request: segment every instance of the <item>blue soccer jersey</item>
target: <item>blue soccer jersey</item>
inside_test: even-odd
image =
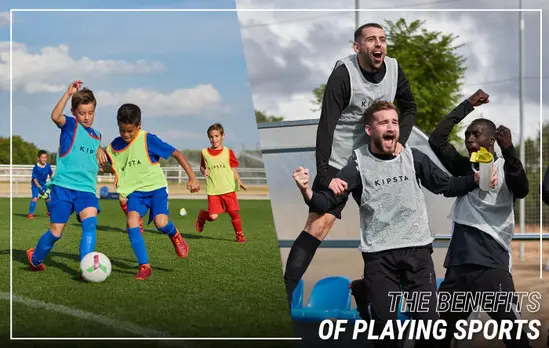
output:
[[[51,167],[49,163],[46,163],[44,167],[39,166],[37,162],[34,167],[32,173],[31,185],[36,187],[34,180],[35,179],[38,181],[39,185],[43,187],[46,183],[49,176],[53,174]]]

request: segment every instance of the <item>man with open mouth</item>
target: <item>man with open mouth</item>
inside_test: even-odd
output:
[[[364,131],[363,113],[372,103],[379,101],[398,102],[399,109],[400,138],[395,138],[388,134],[380,141],[387,142],[388,147],[393,145],[395,155],[401,152],[407,141],[415,122],[416,106],[408,80],[396,60],[387,56],[387,46],[386,37],[382,26],[376,23],[368,23],[358,28],[354,35],[354,54],[338,60],[327,82],[323,98],[316,142],[316,175],[313,185],[313,191],[328,189],[340,193],[345,190],[346,184],[335,176],[346,165],[354,150],[370,142]],[[293,292],[311,262],[318,247],[328,234],[336,220],[341,218],[341,214],[347,202],[343,200],[336,206],[324,213],[320,213],[311,208],[304,228],[293,244],[288,257],[284,276],[289,303],[291,303]]]
[[[484,292],[499,293],[497,292],[514,293],[515,289],[511,271],[511,244],[515,227],[514,204],[515,200],[525,198],[529,191],[528,181],[523,165],[516,156],[511,137],[511,131],[505,126],[496,127],[492,121],[481,118],[473,120],[465,131],[465,145],[469,156],[462,156],[448,140],[450,134],[454,126],[462,121],[474,108],[489,102],[489,95],[480,89],[460,104],[438,124],[429,139],[429,143],[434,152],[451,174],[455,176],[469,175],[474,172],[470,158],[472,153],[483,147],[493,155],[495,169],[498,173],[498,184],[487,191],[475,190],[462,197],[457,197],[450,214],[453,224],[452,237],[444,263],[446,270],[445,278],[438,291],[452,294],[457,291]],[[515,297],[512,306],[500,306],[496,308],[480,308],[497,321],[521,319]],[[443,347],[450,347],[456,322],[469,316],[471,312],[456,312],[449,311],[441,313],[441,318],[447,321],[448,329],[445,339],[441,342]],[[530,347],[526,333],[522,332],[520,340],[503,339],[507,347]],[[497,158],[494,149],[495,141],[500,146],[503,158]],[[515,324],[510,337],[516,337],[518,328]]]
[[[364,117],[366,125],[364,130],[370,138],[370,142],[355,150],[351,161],[337,174],[337,178],[348,184],[343,193],[336,193],[327,188],[313,192],[309,187],[309,170],[300,167],[295,170],[293,177],[307,204],[317,212],[327,212],[347,199],[350,194],[360,201],[360,248],[364,261],[364,280],[366,296],[370,301],[375,334],[380,334],[387,323],[396,323],[397,311],[391,309],[391,293],[407,292],[410,298],[421,293],[428,296],[426,303],[427,310],[413,310],[412,317],[418,320],[437,320],[436,276],[432,257],[434,234],[430,228],[422,186],[433,193],[451,197],[462,196],[478,188],[479,172],[459,177],[450,177],[425,154],[408,146],[398,155],[394,155],[399,138],[399,123],[395,106],[391,102],[378,101],[365,111]],[[398,347],[399,343],[394,339],[375,342],[373,346]],[[415,347],[426,347],[426,339],[415,341]]]

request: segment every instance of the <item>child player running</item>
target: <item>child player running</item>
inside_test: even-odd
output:
[[[200,185],[190,165],[183,154],[170,145],[164,142],[156,136],[141,129],[141,109],[135,104],[124,104],[118,109],[117,120],[120,136],[113,140],[106,150],[107,158],[100,158],[101,165],[105,164],[104,171],[115,173],[117,190],[122,199],[127,199],[127,229],[131,245],[139,265],[139,271],[135,278],[139,280],[146,280],[152,273],[143,237],[140,231],[140,218],[144,217],[149,210],[149,225],[152,220],[159,231],[169,236],[179,257],[184,259],[188,254],[188,246],[179,231],[169,219],[167,181],[159,163],[161,157],[165,159],[171,157],[175,158],[185,171],[190,179],[186,187],[192,192],[199,192]]]
[[[219,214],[226,212],[229,214],[235,233],[237,242],[241,243],[245,243],[246,241],[242,231],[242,224],[239,212],[239,206],[237,196],[235,191],[240,188],[248,190],[242,182],[236,170],[238,162],[232,150],[223,146],[224,134],[224,130],[221,124],[215,123],[208,128],[207,133],[211,146],[202,150],[202,157],[200,169],[202,174],[206,177],[206,191],[208,198],[208,211],[201,210],[198,215],[196,223],[196,228],[198,232],[202,232],[206,222],[216,220]]]
[[[55,244],[61,237],[66,223],[74,211],[82,225],[82,234],[80,246],[80,260],[95,248],[96,238],[97,216],[100,210],[96,190],[96,181],[99,170],[97,155],[101,140],[101,134],[96,130],[92,128],[95,114],[96,100],[92,91],[85,88],[80,90],[82,81],[73,81],[51,112],[51,120],[61,129],[59,148],[56,164],[56,171],[52,179],[49,183],[51,201],[50,206],[50,227],[40,238],[35,248],[27,249],[27,256],[32,271],[45,271],[44,260]],[[64,115],[63,112],[69,99],[71,99],[71,111],[73,116]]]
[[[46,206],[48,212],[48,216],[50,216],[50,206],[49,208],[50,199],[46,193],[46,184],[48,177],[51,179],[53,173],[51,167],[49,163],[47,163],[48,157],[48,153],[44,150],[39,150],[37,158],[37,162],[33,168],[32,174],[31,185],[31,190],[32,196],[29,209],[28,219],[33,219],[37,203],[39,198],[43,198],[45,200]]]

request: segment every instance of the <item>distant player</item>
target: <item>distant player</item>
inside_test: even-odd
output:
[[[85,88],[80,90],[82,81],[73,81],[52,111],[51,119],[61,130],[59,149],[57,157],[55,174],[50,182],[50,227],[40,238],[35,248],[27,249],[27,256],[31,269],[37,271],[45,270],[44,260],[55,244],[61,237],[66,223],[74,211],[78,215],[82,228],[82,234],[80,246],[80,260],[95,248],[96,238],[97,216],[100,210],[98,199],[96,194],[97,176],[99,169],[97,154],[101,139],[101,134],[92,127],[95,115],[96,100],[92,91]],[[64,116],[63,111],[69,99],[71,99],[71,111],[73,116]]]
[[[37,162],[33,168],[32,175],[31,183],[31,187],[32,197],[29,209],[29,214],[26,216],[30,219],[33,219],[38,199],[41,197],[45,199],[46,207],[48,212],[48,216],[50,216],[50,206],[49,208],[50,199],[46,193],[46,184],[47,180],[52,178],[53,173],[51,167],[49,163],[47,163],[48,157],[48,153],[44,150],[39,150],[37,158]]]
[[[139,264],[139,269],[136,279],[141,280],[147,279],[152,273],[143,237],[140,232],[139,221],[149,212],[149,223],[153,220],[157,229],[168,236],[173,244],[177,255],[181,258],[185,258],[188,253],[188,246],[179,231],[169,219],[167,181],[159,163],[160,158],[174,157],[185,171],[190,179],[186,187],[192,192],[198,192],[200,187],[192,168],[182,153],[156,136],[141,129],[141,109],[135,104],[124,104],[118,109],[117,120],[120,136],[113,140],[106,150],[107,158],[99,159],[105,171],[113,172],[116,176],[116,182],[117,190],[120,196],[127,199],[127,230],[132,248]]]
[[[211,146],[202,150],[202,156],[200,168],[201,172],[206,178],[206,192],[208,196],[208,211],[201,210],[198,215],[196,223],[196,228],[198,232],[202,232],[206,222],[216,220],[219,214],[226,212],[229,214],[235,233],[237,242],[242,243],[246,242],[242,229],[242,224],[239,212],[239,208],[238,199],[235,191],[239,189],[247,190],[246,186],[242,183],[236,169],[238,162],[232,150],[223,146],[224,134],[224,130],[221,124],[215,123],[208,128],[207,132]]]

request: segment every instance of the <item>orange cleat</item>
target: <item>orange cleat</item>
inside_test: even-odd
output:
[[[148,278],[152,273],[152,268],[151,270],[150,264],[144,264],[140,265],[138,274],[136,275],[135,279],[140,280],[144,280]]]
[[[188,249],[189,249],[187,244],[177,229],[176,230],[176,234],[172,237],[170,237],[171,240],[174,246],[175,250],[177,254],[180,258],[184,258],[187,257],[188,253]]]
[[[242,232],[237,232],[236,235],[236,239],[238,243],[245,243],[246,241],[246,240]]]
[[[34,220],[34,214],[29,214],[28,213],[27,218],[32,220],[33,218]]]
[[[32,258],[34,253],[34,249],[33,248],[29,248],[26,253],[29,264],[32,271],[44,271],[46,267],[45,266],[43,263],[37,264],[39,265],[34,265],[32,262]]]
[[[199,233],[202,232],[205,224],[205,222],[204,220],[200,218],[200,214],[197,218],[195,225],[196,229]]]

